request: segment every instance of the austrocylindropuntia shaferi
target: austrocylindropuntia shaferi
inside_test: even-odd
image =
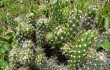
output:
[[[70,70],[75,69],[76,69],[77,65],[78,67],[79,62],[81,62],[81,60],[83,57],[84,56],[88,53],[85,52],[87,52],[90,47],[91,47],[94,42],[94,39],[97,33],[95,30],[90,30],[86,32],[84,31],[86,30],[82,31],[78,34],[81,34],[77,37],[76,37],[75,41],[76,39],[75,43],[76,45],[72,47],[74,48],[70,49],[74,51],[71,52],[71,60],[69,61],[70,65],[69,66]]]

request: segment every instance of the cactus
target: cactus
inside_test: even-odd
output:
[[[9,24],[12,29],[14,29],[17,25],[17,24],[14,19],[13,15],[9,12],[6,14],[6,19],[8,24]]]
[[[57,0],[55,0],[51,2],[50,0],[50,8],[51,6],[50,13],[51,11],[50,16],[52,21],[51,21],[53,28],[58,25],[61,24],[68,22],[68,18],[71,13],[71,11],[69,7],[68,8],[69,5],[67,1],[68,0],[59,0],[61,1]],[[67,13],[68,13],[68,14],[67,15]]]
[[[77,26],[78,28],[78,21],[80,21],[80,17],[82,14],[82,13],[78,11],[79,14],[76,13],[74,17],[73,16],[69,17],[72,19],[68,19],[69,21],[70,22],[66,23],[60,25],[60,22],[59,25],[56,26],[55,24],[51,32],[47,33],[46,37],[46,41],[51,42],[51,44],[56,44],[66,42],[73,40],[74,36],[75,36],[77,31],[78,31]],[[57,24],[57,23],[56,22],[56,24]],[[51,25],[51,24],[50,23],[50,25]]]
[[[52,42],[52,44],[56,44],[64,42],[71,39],[68,37],[71,37],[69,33],[70,33],[70,29],[68,28],[68,24],[66,25],[62,25],[57,27],[51,32],[46,35],[46,39],[48,42]]]
[[[22,49],[22,50],[19,48],[15,48],[11,50],[9,56],[9,62],[13,64],[14,65],[19,67],[20,65],[24,65],[24,66],[29,64],[31,62],[33,54],[32,51],[31,51],[28,49]]]
[[[33,24],[31,25],[35,28],[36,21],[33,13],[30,13],[26,15],[26,22],[29,24]]]
[[[36,43],[38,47],[39,45],[39,47],[43,46],[46,32],[48,31],[47,28],[49,28],[48,21],[48,20],[49,19],[42,18],[38,19],[38,20],[36,24]]]
[[[55,63],[53,59],[48,59],[50,60],[44,59],[43,64],[43,68],[40,70],[67,70],[67,69],[64,65],[60,65],[60,66]]]
[[[8,58],[9,56],[9,61],[11,65],[12,65],[15,70],[17,68],[15,67],[20,67],[22,64],[22,66],[26,66],[30,64],[32,62],[33,58],[33,49],[32,51],[33,43],[32,42],[27,40],[28,41],[24,41],[22,47],[13,47],[11,51],[10,50],[9,54]]]
[[[74,69],[76,69],[77,66],[83,57],[84,56],[86,55],[86,51],[88,51],[88,48],[91,47],[94,41],[94,40],[96,33],[94,30],[90,30],[86,32],[81,31],[81,35],[75,38],[77,39],[75,39],[76,41],[75,40],[76,45],[72,47],[74,48],[71,50],[73,50],[71,54],[71,59],[69,63],[70,65],[69,66],[69,70]]]
[[[26,67],[23,66],[19,68],[15,68],[11,66],[14,66],[10,64],[11,65],[5,66],[7,67],[3,70],[30,70],[30,68],[25,66]]]
[[[110,59],[110,46],[109,48],[110,43],[110,39],[109,34],[110,36],[109,19],[110,12],[109,8],[110,6],[108,0],[104,1],[100,0],[99,1],[95,0],[91,1],[92,0],[25,0],[27,1],[19,0],[1,0],[0,3],[1,4],[0,9],[0,24],[1,22],[0,27],[0,47],[1,52],[0,61],[0,70],[94,70],[108,70],[110,69],[109,65]],[[3,50],[6,49],[6,51]]]
[[[41,48],[37,48],[36,51],[35,60],[35,64],[40,70],[42,67],[42,61],[44,57],[44,55]]]
[[[84,29],[88,30],[93,28],[97,25],[95,23],[97,22],[97,18],[96,20],[97,16],[96,13],[97,15],[97,8],[96,10],[95,6],[91,5],[92,6],[87,7],[89,8],[85,7],[85,11],[84,14],[81,19],[82,23],[82,25],[81,25],[83,29]]]
[[[108,30],[102,33],[99,33],[101,34],[97,36],[96,40],[96,44],[97,48],[103,48],[101,49],[106,50],[106,52],[109,51],[109,47],[110,37],[109,38],[110,32],[109,34],[110,30],[109,28]]]
[[[34,45],[32,41],[30,40],[26,40],[22,42],[22,48],[29,48],[29,49],[33,48]]]

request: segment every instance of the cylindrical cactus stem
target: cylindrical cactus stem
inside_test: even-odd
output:
[[[8,20],[6,20],[9,25],[9,27],[10,25],[13,30],[14,30],[14,29],[17,25],[17,23],[16,23],[12,14],[8,12],[6,15],[6,19]]]
[[[74,51],[71,53],[71,61],[69,63],[69,68],[70,70],[75,69],[76,69],[77,65],[78,67],[79,61],[80,63],[82,58],[84,58],[82,57],[86,55],[86,51],[88,51],[88,48],[91,47],[94,41],[94,39],[96,35],[96,31],[94,30],[90,30],[86,32],[84,31],[82,31],[80,36],[76,37],[75,41],[76,39],[75,43],[77,44],[74,46],[72,50]]]
[[[35,28],[36,24],[35,26],[36,22],[36,21],[33,13],[28,13],[30,14],[26,15],[26,19],[27,23],[32,24]]]
[[[48,19],[41,18],[37,21],[36,26],[36,42],[37,46],[41,47],[42,45],[43,47],[45,37],[46,31],[48,27]]]

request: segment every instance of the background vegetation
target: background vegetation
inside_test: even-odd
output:
[[[110,1],[108,0],[0,0],[0,70],[110,70]]]

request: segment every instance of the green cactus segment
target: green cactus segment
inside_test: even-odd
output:
[[[110,16],[110,1],[108,0],[0,0],[0,70],[110,70]]]
[[[71,13],[71,11],[69,7],[63,7],[65,8],[61,9],[61,14],[62,12],[61,16],[62,14],[61,20],[63,23],[67,22],[68,19]]]
[[[92,16],[92,17],[96,16],[97,12],[97,10],[96,6],[92,5],[87,8],[87,6],[85,6],[85,14],[88,14],[88,17]]]
[[[73,46],[73,52],[71,54],[70,69],[71,70],[72,69],[76,69],[77,66],[79,62],[80,62],[84,55],[86,55],[86,51],[88,51],[88,48],[91,47],[92,43],[93,44],[95,36],[96,36],[96,32],[94,30],[90,30],[86,32],[84,31],[81,32],[80,36],[79,36],[75,39],[76,41],[75,42],[76,44],[74,48]]]

